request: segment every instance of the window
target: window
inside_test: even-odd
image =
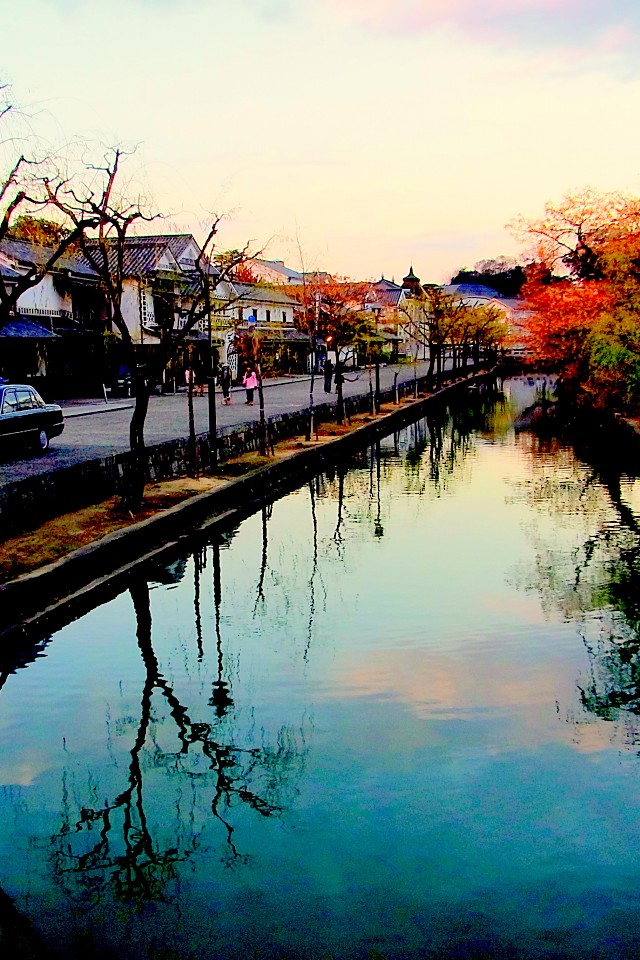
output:
[[[271,311],[270,309],[266,309],[265,313],[266,315],[266,322],[270,322],[271,320]]]
[[[28,390],[16,390],[17,403],[16,410],[30,410],[37,406],[34,401],[33,394]]]
[[[282,313],[282,318],[283,322],[286,322],[287,320],[287,315],[286,310],[283,310]]]
[[[3,414],[11,413],[17,411],[17,403],[16,392],[14,389],[5,391],[2,409]]]

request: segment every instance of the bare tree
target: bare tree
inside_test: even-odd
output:
[[[62,179],[44,181],[49,201],[68,217],[77,231],[88,218],[97,221],[97,236],[83,227],[78,236],[83,255],[97,273],[104,292],[109,320],[121,337],[125,355],[133,376],[135,403],[129,434],[131,454],[130,466],[124,493],[124,503],[131,510],[139,509],[143,498],[147,472],[147,462],[144,431],[150,395],[170,360],[174,358],[192,330],[229,305],[217,301],[214,295],[215,287],[232,277],[235,267],[249,256],[246,247],[220,269],[212,268],[212,257],[221,217],[215,216],[189,278],[176,276],[174,289],[169,297],[170,307],[160,325],[160,342],[153,355],[143,356],[136,351],[132,335],[122,311],[124,284],[127,273],[126,249],[131,230],[137,223],[156,220],[160,214],[147,212],[141,199],[130,200],[121,193],[122,165],[129,153],[117,146],[108,151],[101,166],[90,165],[86,168],[95,175],[93,182],[81,187]],[[177,314],[182,313],[180,326],[176,326]],[[178,309],[183,302],[188,302],[188,309]],[[215,427],[210,441],[215,447]]]
[[[0,174],[0,243],[9,238],[17,219],[24,214],[42,213],[52,206],[50,198],[42,188],[42,175],[51,158],[33,158],[21,149],[13,150],[17,145],[24,146],[25,137],[15,135],[10,125],[13,119],[19,112],[10,100],[8,85],[0,86],[0,147],[5,148],[10,158],[6,170]],[[55,237],[52,233],[46,248],[46,253],[39,263],[21,264],[8,276],[0,271],[0,329],[16,313],[18,301],[25,292],[40,283],[44,276],[53,270],[63,256],[74,248],[85,230],[97,226],[97,218],[87,215],[74,224],[65,221]]]

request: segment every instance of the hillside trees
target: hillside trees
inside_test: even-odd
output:
[[[450,284],[469,284],[486,286],[494,290],[503,297],[512,298],[519,295],[526,278],[524,266],[512,258],[504,257],[499,257],[494,259],[488,259],[477,262],[472,269],[462,268],[451,278]]]

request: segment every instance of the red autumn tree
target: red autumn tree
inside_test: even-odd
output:
[[[616,194],[600,194],[590,190],[568,196],[558,204],[548,205],[542,218],[534,221],[519,221],[518,230],[534,247],[538,263],[530,270],[523,292],[525,336],[535,358],[552,362],[560,374],[562,385],[575,401],[587,399],[591,405],[625,410],[640,409],[640,199]]]

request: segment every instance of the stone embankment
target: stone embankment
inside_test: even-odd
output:
[[[147,519],[130,524],[54,562],[0,585],[0,639],[28,639],[34,625],[49,630],[81,613],[101,599],[117,592],[133,569],[149,563],[169,560],[172,555],[183,552],[194,539],[211,537],[259,509],[265,503],[299,486],[304,480],[372,441],[408,424],[421,415],[428,404],[450,392],[483,381],[492,374],[482,372],[451,383],[434,393],[404,402],[376,416],[371,416],[341,435],[326,436],[319,442],[298,442],[283,455],[272,457],[268,463],[239,477],[228,479],[211,491],[196,495]],[[184,474],[188,453],[186,440],[176,440],[150,449],[150,473],[155,480]],[[78,467],[85,481],[93,479],[92,499],[105,499],[117,490],[122,477],[122,463],[118,456],[102,462],[101,468],[93,463]],[[252,422],[220,436],[222,460],[259,448],[259,425]],[[304,435],[308,415],[306,411],[269,419],[270,436],[273,443],[288,437]],[[53,473],[38,479],[40,493],[55,498],[58,479]],[[70,482],[68,475],[57,492],[58,513],[64,512],[64,504],[77,501],[64,486]],[[205,469],[208,465],[207,436],[198,437],[200,463]],[[20,508],[26,509],[31,498],[37,495],[30,481],[23,481],[30,489],[22,492],[25,499]],[[335,416],[335,408],[317,407],[317,417]],[[361,413],[369,411],[367,397],[357,400]],[[414,384],[404,386],[405,395],[414,394]],[[396,397],[385,395],[381,399],[388,404]],[[76,468],[57,472],[66,475],[76,472]],[[349,414],[355,417],[354,403]]]

